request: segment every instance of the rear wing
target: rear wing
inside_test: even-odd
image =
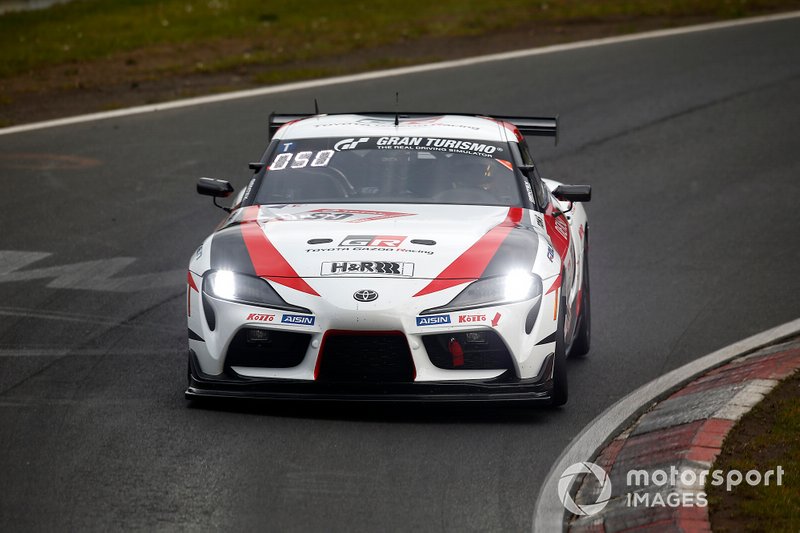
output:
[[[508,116],[490,116],[495,120],[507,122],[517,127],[522,135],[553,137],[555,145],[558,145],[558,116],[552,117],[530,117]]]
[[[310,113],[306,114],[282,114],[270,113],[269,118],[269,140],[271,140],[275,133],[283,126],[291,122],[311,117],[316,115]]]
[[[538,117],[504,116],[458,113],[427,113],[413,112],[409,113],[381,112],[364,112],[362,113],[347,113],[374,117],[405,118],[421,118],[448,115],[479,117],[489,118],[498,121],[508,122],[516,127],[522,135],[533,136],[542,136],[553,137],[557,146],[558,142],[558,117]],[[314,114],[282,114],[270,113],[269,118],[269,140],[283,126],[291,122],[315,116]],[[344,113],[331,113],[329,115],[346,114]]]

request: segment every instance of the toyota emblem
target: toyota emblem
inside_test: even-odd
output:
[[[373,290],[364,289],[357,291],[353,294],[354,299],[361,302],[370,302],[376,300],[378,297],[378,293]]]

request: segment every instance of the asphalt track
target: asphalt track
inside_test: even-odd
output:
[[[390,78],[16,134],[0,139],[0,414],[0,530],[216,529],[345,530],[527,530],[539,485],[565,445],[603,409],[638,386],[719,347],[797,317],[800,306],[800,209],[800,19],[792,19]],[[569,363],[571,402],[559,410],[518,407],[447,407],[245,404],[193,409],[182,399],[185,377],[184,269],[190,254],[223,214],[193,192],[196,176],[228,177],[239,187],[249,178],[246,163],[261,155],[269,111],[310,111],[317,96],[324,111],[391,108],[397,90],[404,109],[562,115],[561,145],[537,143],[544,174],[568,182],[593,184],[595,197],[590,207],[594,347],[588,358]]]

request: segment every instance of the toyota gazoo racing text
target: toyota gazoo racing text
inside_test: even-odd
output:
[[[413,400],[545,400],[559,406],[567,401],[566,356],[588,352],[590,340],[587,215],[581,202],[590,200],[590,186],[560,184],[540,177],[524,137],[532,135],[557,136],[557,120],[549,118],[421,114],[367,113],[359,114],[271,115],[269,127],[272,137],[247,187],[239,192],[225,220],[191,257],[187,285],[189,364],[188,398],[207,396],[326,399]],[[218,198],[232,195],[233,187],[226,181],[201,177],[197,192]]]

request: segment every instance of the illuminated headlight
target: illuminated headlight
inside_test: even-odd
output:
[[[306,313],[310,313],[310,310],[289,304],[263,279],[230,271],[220,270],[208,273],[204,278],[203,291],[210,296],[219,299],[245,304]]]
[[[441,307],[425,310],[420,314],[429,314],[456,311],[511,303],[539,298],[542,293],[542,282],[540,276],[524,271],[513,271],[507,275],[475,281],[469,285],[449,303]]]

